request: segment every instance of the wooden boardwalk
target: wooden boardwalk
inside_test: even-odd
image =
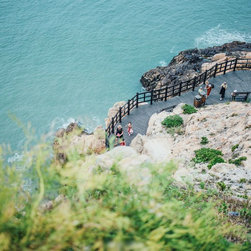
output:
[[[146,134],[148,124],[150,117],[155,113],[160,113],[163,109],[183,103],[193,105],[194,96],[198,94],[198,89],[197,87],[193,93],[193,91],[189,91],[178,96],[169,99],[165,102],[161,101],[151,104],[153,105],[148,104],[139,106],[139,107],[132,110],[129,116],[127,116],[123,119],[121,124],[124,130],[124,136],[126,143],[126,145],[130,145],[133,138],[139,133],[143,135]],[[210,79],[209,82],[214,84],[214,90],[213,88],[210,95],[207,100],[206,105],[216,104],[231,101],[231,93],[233,90],[242,91],[251,91],[251,71],[236,71],[234,72],[230,72]],[[220,89],[220,85],[226,80],[228,87],[226,91],[225,98],[223,101],[220,101],[220,97],[219,93]],[[126,125],[131,122],[133,126],[134,134],[128,137]]]

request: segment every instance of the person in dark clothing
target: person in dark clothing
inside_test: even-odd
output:
[[[123,138],[123,129],[121,125],[118,125],[116,132],[116,138],[121,138],[119,139]]]
[[[123,129],[121,125],[118,125],[116,132],[116,143],[121,145],[125,145],[124,137],[123,133]]]
[[[221,97],[220,100],[223,100],[225,97],[225,92],[227,88],[227,84],[225,81],[221,86],[220,93]]]

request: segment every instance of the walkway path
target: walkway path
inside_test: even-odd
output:
[[[194,96],[199,92],[197,87],[194,92],[190,91],[186,93],[181,94],[181,96],[177,96],[173,98],[169,99],[165,102],[157,102],[150,105],[150,104],[139,106],[139,108],[132,110],[129,116],[127,116],[123,119],[121,124],[124,130],[126,145],[130,145],[133,138],[139,133],[143,135],[146,134],[147,129],[149,120],[152,114],[161,112],[165,108],[183,103],[193,105]],[[233,90],[244,91],[251,91],[251,71],[238,71],[234,72],[231,72],[210,79],[209,82],[214,84],[215,88],[212,90],[210,95],[206,103],[207,105],[220,103],[224,102],[231,101],[231,93]],[[220,96],[219,94],[220,86],[225,80],[228,84],[228,88],[226,91],[225,99],[222,101],[219,100]],[[126,126],[128,122],[132,122],[133,126],[134,133],[132,136],[128,136]]]

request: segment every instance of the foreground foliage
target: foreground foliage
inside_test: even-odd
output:
[[[245,241],[245,229],[226,222],[224,218],[214,208],[214,204],[210,202],[210,197],[206,194],[197,193],[190,189],[183,189],[176,187],[171,177],[174,168],[173,164],[153,166],[144,166],[150,170],[152,177],[147,183],[134,185],[130,182],[130,176],[120,171],[119,167],[115,163],[110,169],[105,171],[98,167],[90,170],[95,161],[93,156],[84,157],[73,152],[69,157],[69,162],[63,167],[55,166],[48,161],[50,154],[48,146],[37,146],[20,164],[24,165],[34,183],[34,190],[30,193],[22,189],[25,178],[15,170],[15,166],[5,168],[1,162],[0,219],[0,250],[229,250],[239,250],[248,248],[247,244],[234,244],[227,241],[227,237],[232,236],[236,239]],[[46,210],[42,206],[46,200],[55,198],[59,194],[64,195],[64,200],[54,201],[52,208]]]

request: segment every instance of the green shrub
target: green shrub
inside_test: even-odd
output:
[[[219,206],[218,211],[219,209],[219,212],[226,214],[227,214],[228,210],[228,205],[224,202],[222,202]],[[220,187],[221,187],[221,185],[217,185]],[[225,185],[224,183],[223,187]]]
[[[182,125],[183,123],[183,119],[178,115],[171,115],[173,116],[169,116],[165,118],[162,122],[162,125],[166,126],[167,128],[178,127]]]
[[[221,181],[222,182],[218,182],[217,184],[220,190],[223,191],[227,188],[226,187],[225,183]]]
[[[230,159],[229,162],[231,164],[236,164],[234,165],[239,166],[243,163],[241,162],[247,160],[247,157],[243,157],[243,156],[237,159],[233,159],[235,160]]]
[[[235,144],[237,145],[232,146],[231,150],[233,151],[231,152],[234,152],[236,148],[237,149],[239,146],[239,144]]]
[[[246,218],[250,220],[251,222],[251,209],[249,208],[244,207],[244,209],[243,207],[240,211],[240,214],[241,216]]]
[[[203,189],[205,188],[205,182],[200,182],[200,188]]]
[[[211,169],[211,167],[218,163],[224,163],[225,162],[224,159],[218,156],[214,157],[210,162],[209,161],[208,168]]]
[[[241,178],[239,182],[242,183],[246,183],[248,181],[244,178]]]
[[[190,114],[198,112],[197,111],[193,106],[186,104],[182,106],[183,112],[183,114]]]
[[[210,161],[216,157],[220,155],[222,156],[223,155],[221,151],[213,149],[207,148],[202,148],[198,150],[195,150],[195,158],[192,160],[196,163],[205,163]]]
[[[209,142],[207,137],[204,137],[204,135],[201,139],[201,140],[200,144],[204,145],[208,143]]]

